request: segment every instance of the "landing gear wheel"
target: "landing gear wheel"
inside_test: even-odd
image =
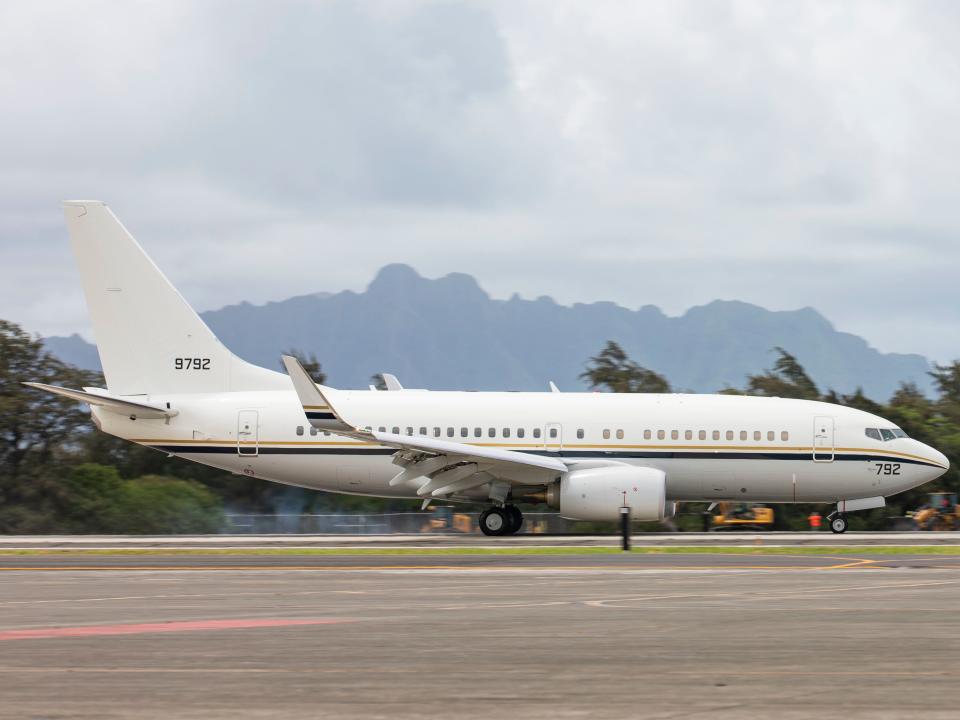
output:
[[[833,533],[840,534],[846,532],[848,525],[846,517],[842,514],[838,514],[830,519],[830,528]]]
[[[510,520],[511,527],[510,528],[509,534],[516,534],[521,528],[523,524],[523,516],[521,511],[514,505],[509,505],[504,508],[508,513]]]
[[[485,535],[492,536],[497,536],[508,534],[511,529],[511,519],[506,510],[495,507],[488,509],[481,513],[479,520],[479,525],[481,530]]]

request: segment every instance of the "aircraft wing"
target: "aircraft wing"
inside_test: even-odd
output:
[[[342,435],[397,449],[393,462],[403,469],[389,482],[394,486],[403,484],[416,487],[418,495],[430,497],[446,497],[489,483],[512,485],[540,485],[550,483],[569,468],[558,458],[420,436],[388,433],[359,427],[347,421],[342,408],[337,409],[331,401],[336,391],[316,385],[295,358],[284,355],[283,360],[308,420],[313,426]]]

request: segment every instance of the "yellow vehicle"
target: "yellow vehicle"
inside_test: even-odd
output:
[[[912,518],[915,524],[916,529],[934,531],[951,531],[960,529],[960,509],[957,502],[958,497],[956,493],[944,493],[931,493],[927,504],[912,513]]]
[[[745,503],[719,502],[717,506],[717,512],[712,516],[711,531],[728,530],[771,530],[774,522],[774,509],[761,505]]]

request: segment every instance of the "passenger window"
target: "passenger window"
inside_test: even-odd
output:
[[[789,435],[788,431],[782,431],[781,434],[781,440],[785,442],[789,440]]]
[[[874,428],[867,428],[865,431],[865,435],[869,438],[879,441],[882,439],[881,435],[879,430]]]
[[[428,435],[427,434],[427,428],[423,426],[419,428],[419,435],[424,436]]]
[[[716,441],[720,440],[721,434],[720,436],[720,431],[716,430],[715,429],[712,433],[712,438],[715,442]]]
[[[762,433],[759,431],[754,431],[753,438],[755,442],[761,441],[762,437]]]
[[[739,436],[741,441],[745,441],[748,439],[748,435],[747,431],[743,430],[741,430]]]
[[[768,431],[767,434],[767,440],[771,442],[775,440],[775,432],[773,431]]]
[[[604,429],[602,433],[602,437],[606,440],[610,439],[610,430],[608,429]]]
[[[296,435],[301,437],[304,433],[304,426],[300,425],[296,427]]]
[[[577,428],[577,440],[583,440],[583,428]]]
[[[893,431],[888,429],[880,429],[881,436],[883,441],[887,441],[892,440],[895,438]]]
[[[707,434],[705,430],[700,430],[698,434],[698,439],[702,441],[706,440]]]
[[[517,431],[517,437],[520,438],[524,438],[525,436],[525,432],[524,428],[518,428]]]
[[[460,432],[460,436],[465,438],[469,436],[469,432],[467,427],[461,427]]]
[[[489,428],[488,429],[488,435],[491,439],[492,438],[496,437],[496,429],[492,427],[491,427]]]
[[[661,440],[665,439],[665,431],[663,430],[658,430],[657,433],[657,439]]]
[[[395,434],[400,434],[400,428],[396,426],[395,425],[392,429],[392,433]]]
[[[558,432],[556,428],[552,428],[549,430],[549,434],[550,438],[557,438],[558,434]]]
[[[622,440],[624,437],[624,432],[621,428],[616,431],[616,438]]]
[[[652,436],[651,430],[647,429],[645,430],[644,431],[643,437],[645,440],[649,440],[653,437]]]
[[[541,429],[539,428],[534,428],[532,432],[534,438],[541,438]]]
[[[511,429],[509,428],[503,428],[503,437],[508,439],[511,435]]]
[[[686,430],[684,436],[686,441],[687,439],[688,441],[693,439],[693,432],[690,430]]]
[[[478,438],[483,436],[482,435],[482,428],[478,427],[474,427],[474,436]]]
[[[671,440],[675,440],[679,439],[679,431],[677,430],[672,430],[671,433]]]
[[[413,435],[413,427],[408,426],[407,428],[406,426],[406,435],[411,436]]]
[[[732,441],[734,438],[734,432],[729,430],[727,430],[725,436],[727,441]]]
[[[315,427],[311,426],[310,431],[310,435],[312,436],[316,436],[319,430]]]
[[[439,427],[434,427],[433,429],[433,433],[434,437],[440,437],[441,435],[441,428]]]
[[[447,437],[454,437],[455,432],[453,427],[448,427],[447,430]]]
[[[379,428],[379,432],[384,433],[386,432],[386,427],[384,426],[380,426]]]

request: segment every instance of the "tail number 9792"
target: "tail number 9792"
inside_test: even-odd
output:
[[[210,358],[174,358],[174,366],[175,370],[210,370]]]
[[[877,470],[876,475],[900,475],[900,463],[877,463],[876,466]]]

